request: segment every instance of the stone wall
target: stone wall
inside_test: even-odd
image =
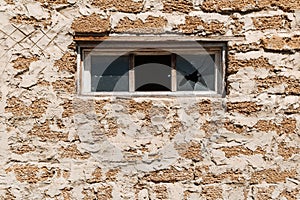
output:
[[[1,143],[0,166],[0,199],[231,199],[300,199],[299,189],[300,181],[300,34],[300,1],[296,0],[159,0],[38,0],[34,1],[0,0],[0,82],[0,134]],[[206,38],[228,40],[228,53],[226,65],[226,98],[197,97],[187,98],[156,97],[116,98],[83,98],[77,95],[76,82],[78,78],[76,62],[76,44],[73,40],[75,33],[91,33],[105,35],[165,34],[169,33]]]

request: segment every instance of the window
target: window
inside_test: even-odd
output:
[[[79,44],[79,55],[81,55],[80,76],[79,88],[81,94],[86,95],[113,95],[140,95],[164,95],[197,94],[201,95],[208,94],[222,95],[224,88],[224,61],[225,43],[203,43],[192,41],[134,41],[130,42],[114,41],[105,41],[96,45],[85,42]]]

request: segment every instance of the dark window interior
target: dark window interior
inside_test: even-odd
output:
[[[128,77],[129,65],[129,56],[119,56],[121,57],[114,56],[110,56],[107,55],[103,56],[92,56],[91,59],[91,66],[92,64],[91,73],[91,84],[92,90],[90,91],[128,91],[129,89]]]
[[[91,56],[91,92],[106,91],[110,92],[115,91],[129,91],[129,71],[131,63],[133,63],[133,77],[130,78],[134,83],[133,91],[172,91],[172,81],[176,81],[176,91],[215,91],[216,77],[215,54],[185,54],[187,55],[171,54],[171,53],[163,55],[153,52],[154,55],[140,55],[128,54],[120,56],[106,55],[95,55]],[[172,79],[172,58],[174,55],[174,65],[176,72],[175,79]]]
[[[134,68],[135,74],[135,90],[138,91],[171,91],[171,55],[137,55],[134,62],[135,64]]]

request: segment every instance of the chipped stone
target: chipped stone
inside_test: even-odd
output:
[[[60,151],[61,153],[61,157],[64,158],[82,159],[88,159],[90,156],[90,154],[86,152],[82,153],[80,152],[75,144],[74,144],[72,145],[71,145],[65,148],[63,147],[61,147]]]
[[[185,19],[185,24],[178,25],[178,29],[187,34],[197,33],[201,33],[205,35],[218,34],[222,35],[225,34],[225,28],[224,23],[218,21],[204,22],[201,18],[192,16],[187,16]]]
[[[253,174],[250,181],[252,183],[260,183],[264,182],[269,183],[274,183],[285,182],[287,177],[294,177],[296,173],[294,170],[290,171],[280,171],[273,169],[265,169],[267,170],[263,170],[255,172]]]
[[[256,85],[259,91],[270,91],[270,93],[278,93],[289,94],[293,95],[294,94],[298,94],[300,90],[300,80],[293,78],[295,77],[276,76],[269,76],[264,79],[262,78],[258,78],[256,81]],[[279,86],[279,89],[277,89],[276,90],[276,86]],[[269,90],[273,88],[275,88],[274,90]]]
[[[299,50],[300,48],[300,35],[295,35],[289,38],[287,37],[283,37],[273,36],[270,38],[266,38],[262,40],[262,44],[264,48],[268,50],[281,51],[286,51]]]
[[[189,13],[190,12],[193,10],[193,2],[190,0],[180,0],[176,1],[168,0],[163,0],[163,11],[168,13],[177,12]]]
[[[138,13],[142,11],[143,9],[144,4],[144,0],[140,0],[136,1],[132,0],[94,0],[91,4],[103,10],[113,10],[121,12],[134,13]]]
[[[278,16],[274,16],[262,17],[252,18],[254,26],[255,26],[256,30],[274,29],[287,29],[291,28],[291,24],[287,17],[288,16],[280,16],[276,15]]]
[[[190,142],[192,143],[184,144],[178,144],[174,147],[178,150],[180,156],[188,159],[192,159],[194,161],[199,161],[203,159],[201,155],[201,146],[200,144],[195,142]]]
[[[202,9],[206,11],[213,12],[219,12],[223,13],[234,12],[248,13],[246,12],[256,11],[264,9],[270,9],[274,6],[275,6],[285,11],[289,11],[298,10],[300,7],[300,3],[297,1],[275,0],[264,0],[260,1],[250,0],[232,0],[234,1],[228,0],[223,1],[209,0],[205,0],[202,5]]]
[[[144,176],[144,179],[148,181],[151,181],[156,183],[163,182],[172,182],[192,180],[193,179],[193,175],[191,170],[179,170],[181,171],[174,169],[165,169],[167,170],[163,170],[152,172]]]
[[[235,112],[247,114],[251,114],[261,110],[261,105],[258,105],[253,102],[228,102],[227,105],[227,111],[231,112]]]
[[[248,149],[244,147],[238,146],[234,146],[232,147],[224,147],[220,148],[221,150],[225,152],[225,156],[229,158],[234,156],[243,155],[248,155],[261,154],[265,154],[265,152],[260,148],[258,148],[254,151]]]
[[[76,72],[77,67],[76,62],[76,58],[75,56],[70,54],[71,53],[66,53],[61,59],[56,61],[54,65],[58,67],[59,69],[59,70],[63,71],[67,71],[73,74]]]
[[[85,17],[81,17],[77,19],[73,22],[71,27],[75,32],[82,33],[102,33],[109,32],[110,30],[110,24],[109,19],[102,19],[99,15],[95,14],[93,14]]]
[[[126,18],[120,20],[118,24],[114,29],[115,32],[125,32],[134,33],[146,33],[144,32],[153,33],[158,33],[162,32],[167,22],[167,20],[162,17],[159,17],[149,16],[144,20],[146,21],[142,21],[141,19],[134,20],[130,20],[128,17],[124,17]]]

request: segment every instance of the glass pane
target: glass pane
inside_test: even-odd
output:
[[[215,54],[202,54],[200,55],[177,55],[176,58],[177,83],[177,90],[180,91],[211,91],[209,90],[215,91]]]
[[[95,56],[91,56],[91,92],[106,91],[129,91],[129,81],[128,77],[129,65],[129,56],[122,56],[118,57],[116,56],[99,55]]]
[[[139,56],[135,56],[135,69],[134,67],[135,75],[135,90],[138,91],[171,91],[171,55],[145,55],[137,55]]]

